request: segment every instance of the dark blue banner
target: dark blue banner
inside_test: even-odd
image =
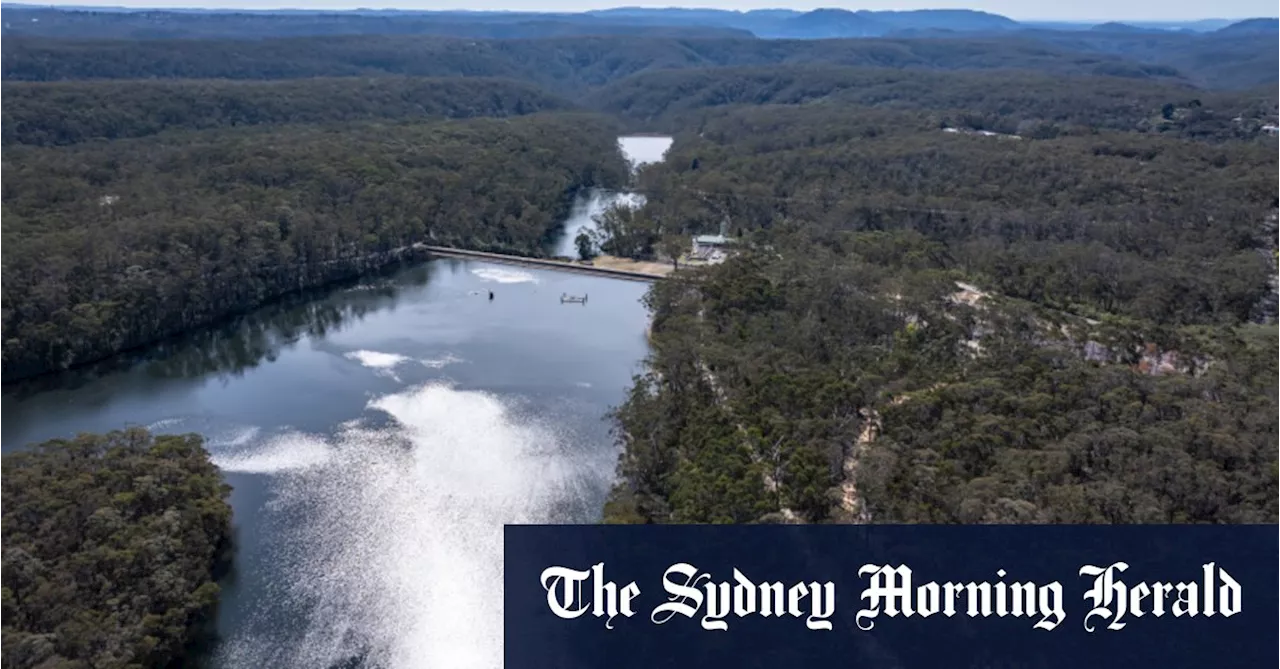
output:
[[[507,526],[505,532],[505,669],[578,669],[778,667],[954,668],[1251,667],[1276,666],[1280,623],[1280,531],[1272,526]]]

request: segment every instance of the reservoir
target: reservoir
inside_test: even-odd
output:
[[[45,439],[142,425],[162,433],[199,432],[231,485],[237,547],[233,572],[225,578],[212,666],[323,669],[327,667],[500,667],[502,663],[502,527],[503,523],[594,522],[612,482],[618,451],[609,433],[608,411],[622,400],[647,351],[644,283],[466,260],[438,259],[275,304],[223,324],[106,363],[5,388],[0,424],[5,452]],[[561,294],[590,295],[588,304],[561,304]]]

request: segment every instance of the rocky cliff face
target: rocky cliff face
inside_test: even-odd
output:
[[[1274,212],[1264,220],[1260,235],[1265,240],[1269,241],[1271,248],[1266,253],[1271,269],[1269,281],[1271,290],[1254,308],[1253,321],[1259,323],[1273,323],[1277,320],[1278,306],[1280,299],[1278,292],[1278,273],[1277,260],[1280,255],[1280,250],[1277,246],[1278,220],[1280,216],[1280,212]]]

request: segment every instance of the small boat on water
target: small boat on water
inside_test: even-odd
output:
[[[585,294],[580,297],[570,295],[562,293],[560,300],[562,304],[567,303],[573,303],[586,304],[587,300],[587,295]]]

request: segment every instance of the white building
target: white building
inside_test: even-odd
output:
[[[693,238],[693,247],[690,255],[691,259],[714,263],[723,261],[728,254],[732,241],[724,235],[700,235]]]

